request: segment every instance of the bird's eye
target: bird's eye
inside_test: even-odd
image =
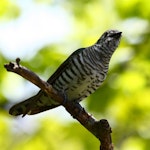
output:
[[[107,31],[104,36],[105,37],[109,36],[108,35]]]

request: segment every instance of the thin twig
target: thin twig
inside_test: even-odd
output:
[[[45,92],[53,99],[63,105],[66,109],[73,117],[75,119],[76,119],[87,129],[100,140],[101,143],[100,150],[113,150],[113,147],[111,137],[111,129],[107,120],[103,119],[99,121],[98,121],[86,112],[85,110],[79,103],[66,100],[64,104],[64,98],[62,94],[63,93],[59,93],[48,83],[39,78],[35,73],[24,67],[19,64],[20,63],[20,59],[18,58],[17,57],[16,62],[11,62],[8,64],[4,65],[4,66],[7,70],[8,71],[16,73],[34,84],[44,91]]]

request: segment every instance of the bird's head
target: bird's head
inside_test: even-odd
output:
[[[105,32],[104,32],[97,42],[96,43],[96,44],[100,44],[101,46],[105,48],[105,47],[112,48],[110,49],[114,50],[118,47],[121,37],[122,32],[121,32],[117,30],[109,30]]]

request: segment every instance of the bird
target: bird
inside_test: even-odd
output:
[[[59,92],[64,94],[67,98],[68,101],[80,102],[81,101],[96,91],[101,85],[104,81],[107,75],[110,60],[114,52],[117,48],[119,45],[122,36],[122,32],[121,32],[117,30],[106,30],[98,40],[96,43],[91,46],[84,48],[80,48],[73,52],[58,68],[51,76],[47,81],[53,88]],[[61,105],[61,104],[57,102],[44,92],[45,91],[40,90],[37,94],[11,107],[9,111],[9,114],[16,116],[21,115],[24,117],[26,115],[32,115],[40,113],[57,107]]]

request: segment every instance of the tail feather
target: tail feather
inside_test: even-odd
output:
[[[50,99],[47,97],[46,96],[46,100],[48,100],[47,103],[48,101],[47,105],[43,104],[42,97],[41,99],[42,95],[40,93],[40,97],[39,94],[38,94],[34,96],[29,98],[29,99],[26,100],[15,105],[10,108],[9,113],[10,114],[15,116],[22,115],[23,118],[26,114],[31,115],[33,115],[47,110],[52,109],[60,105],[61,104],[57,104],[51,103]]]

